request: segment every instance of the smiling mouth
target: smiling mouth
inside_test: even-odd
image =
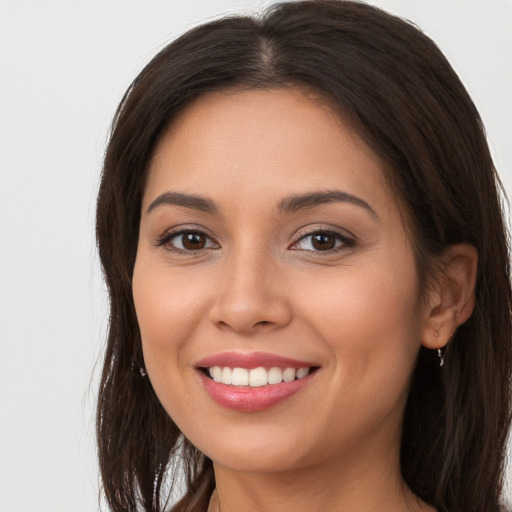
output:
[[[260,367],[249,369],[238,367],[233,368],[229,367],[214,366],[212,367],[202,368],[203,373],[212,380],[216,382],[235,387],[260,387],[290,382],[303,379],[319,368],[317,367],[305,367],[295,368],[291,367],[287,368],[273,367],[268,368]]]

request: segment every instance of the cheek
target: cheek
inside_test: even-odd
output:
[[[310,319],[319,335],[330,348],[340,377],[346,390],[348,376],[355,377],[350,380],[350,386],[358,386],[371,381],[377,386],[394,375],[405,386],[420,346],[421,334],[418,306],[418,290],[415,269],[410,265],[401,267],[393,265],[388,269],[365,267],[352,267],[342,270],[336,275],[330,273],[311,281],[308,297],[302,304],[303,315]]]
[[[156,377],[164,367],[177,366],[181,363],[179,357],[183,346],[192,333],[203,320],[207,310],[207,291],[204,285],[205,281],[199,278],[193,278],[188,271],[172,271],[165,263],[153,262],[146,264],[145,258],[138,256],[134,271],[133,282],[133,297],[140,330],[145,361],[148,371]]]
[[[410,378],[420,346],[420,326],[417,320],[417,290],[413,272],[412,279],[392,279],[388,274],[351,267],[350,271],[340,274],[334,279],[332,275],[313,281],[310,289],[309,300],[303,302],[303,310],[319,339],[327,346],[330,353],[328,372],[331,392],[319,406],[318,416],[328,418],[332,439],[338,438],[338,432],[351,433],[356,438],[379,431],[386,418],[394,417],[398,426],[409,388]],[[350,414],[340,414],[340,411],[350,411]]]
[[[180,427],[182,418],[199,414],[201,410],[196,410],[197,401],[191,400],[190,392],[186,384],[187,378],[192,377],[193,369],[186,364],[187,344],[194,332],[206,317],[208,290],[205,289],[204,280],[192,278],[189,270],[173,271],[167,264],[144,259],[144,255],[138,255],[133,276],[133,295],[137,318],[140,328],[144,361],[150,381],[157,396],[166,411]]]

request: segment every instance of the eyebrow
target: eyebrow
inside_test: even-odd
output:
[[[375,211],[367,202],[360,198],[349,193],[338,190],[328,190],[289,196],[281,201],[278,206],[278,211],[282,213],[291,213],[302,210],[314,208],[320,205],[337,202],[349,203],[365,209],[375,218],[380,218]],[[214,201],[206,197],[176,192],[169,191],[159,195],[156,199],[152,201],[147,210],[147,214],[159,206],[166,204],[180,206],[212,214],[218,213],[219,210]]]
[[[284,199],[279,203],[278,210],[281,212],[289,213],[301,210],[313,208],[323,204],[339,202],[349,203],[365,209],[375,218],[379,218],[378,214],[367,202],[360,198],[349,193],[338,190],[328,190],[291,196]]]
[[[208,213],[217,213],[218,209],[212,200],[204,197],[176,192],[165,192],[152,201],[147,210],[147,213],[151,212],[152,210],[161,205],[166,204],[180,206],[201,211]]]

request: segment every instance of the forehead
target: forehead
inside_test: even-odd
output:
[[[299,89],[269,89],[217,92],[204,95],[183,110],[160,140],[150,164],[144,202],[146,206],[158,194],[168,188],[189,192],[203,192],[206,188],[210,193],[222,196],[230,190],[242,195],[247,191],[251,194],[266,193],[301,193],[310,189],[322,190],[334,187],[371,196],[389,194],[382,161],[362,140],[352,128],[323,101]]]

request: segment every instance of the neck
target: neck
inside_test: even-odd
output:
[[[316,466],[272,473],[259,473],[238,471],[216,464],[214,466],[217,490],[212,497],[209,512],[234,512],[242,510],[249,512],[287,512],[291,510],[306,510],[310,512],[368,512],[378,510],[389,510],[395,512],[436,512],[412,493],[401,477],[398,457],[381,457],[373,450],[369,458],[360,458],[357,464],[352,457],[347,457],[341,462],[335,460]]]

